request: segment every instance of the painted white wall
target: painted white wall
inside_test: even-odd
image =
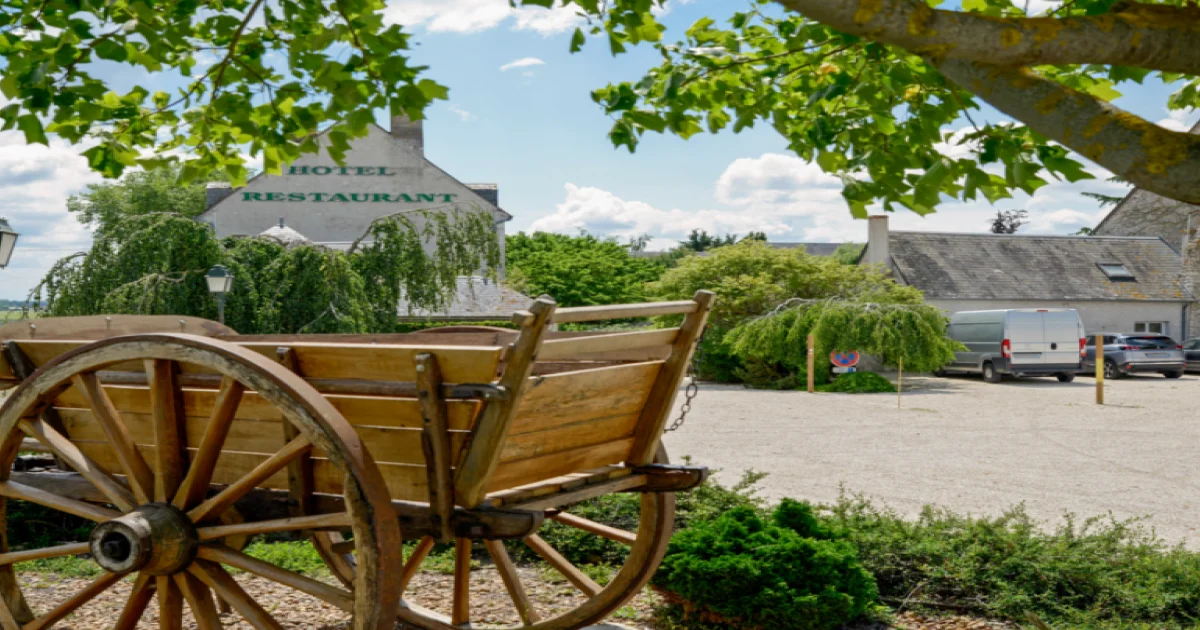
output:
[[[1111,301],[1031,300],[960,300],[928,299],[927,302],[950,313],[964,311],[1028,308],[1072,308],[1078,311],[1088,334],[1107,332],[1134,332],[1134,323],[1139,322],[1161,321],[1169,323],[1168,334],[1181,342],[1181,322],[1183,302]],[[1192,336],[1196,336],[1197,331],[1191,331]]]
[[[370,125],[367,137],[356,140],[346,156],[346,167],[339,167],[325,151],[301,157],[280,175],[260,175],[201,215],[198,219],[212,224],[218,237],[237,235],[256,235],[278,223],[282,216],[287,225],[316,243],[349,243],[361,237],[375,219],[397,212],[420,209],[477,209],[490,212],[498,224],[508,218],[506,214],[426,159],[412,144],[398,140],[378,126]],[[502,224],[496,231],[502,247],[504,231]],[[419,194],[433,195],[422,199]]]

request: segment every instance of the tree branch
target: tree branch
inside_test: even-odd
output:
[[[1200,6],[1182,7],[1131,3],[1112,13],[1079,17],[995,18],[959,11],[931,9],[923,0],[775,0],[787,8],[835,29],[900,47],[924,56],[959,59],[1004,66],[1091,64],[1127,66],[1200,75],[1200,51],[1195,30],[1200,21]]]
[[[237,51],[237,47],[241,37],[250,21],[263,3],[263,0],[256,0],[254,4],[249,8],[234,34],[228,47],[228,51],[224,58],[219,62],[214,80],[213,91],[210,102],[215,102],[220,93],[224,73]]]
[[[1026,69],[1014,69],[949,59],[939,61],[927,58],[945,77],[977,95],[1000,111],[1082,155],[1138,186],[1166,197],[1194,204],[1200,203],[1200,135],[1167,130],[1092,96],[1066,87]]]

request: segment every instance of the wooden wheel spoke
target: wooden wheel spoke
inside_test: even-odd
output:
[[[176,378],[178,368],[175,362],[167,360],[146,360],[145,367],[149,385],[156,457],[156,465],[154,479],[154,497],[156,501],[167,501],[173,498],[184,476],[186,431],[182,425],[184,421],[182,393]]]
[[[98,522],[104,522],[122,516],[119,512],[80,501],[68,498],[46,491],[12,481],[0,482],[0,496],[27,501],[70,514]]]
[[[230,603],[247,622],[257,630],[283,630],[282,626],[248,594],[240,586],[229,573],[220,566],[204,560],[197,560],[187,570],[222,598]]]
[[[152,575],[145,573],[140,573],[133,586],[126,604],[114,625],[113,630],[132,630],[136,628],[155,593],[155,582]]]
[[[602,537],[607,539],[627,545],[633,545],[638,538],[635,533],[606,525],[581,517],[564,512],[549,517],[554,520],[564,524]]]
[[[3,599],[0,597],[0,630],[21,630],[21,627]]]
[[[263,561],[224,546],[206,545],[199,548],[198,557],[203,559],[237,568],[292,588],[332,604],[349,612],[353,612],[354,600],[353,594]]]
[[[484,543],[524,625],[530,625],[539,621],[539,617],[521,583],[520,578],[512,561],[502,541],[494,540],[485,540]]]
[[[180,592],[169,576],[159,576],[156,578],[157,584],[157,596],[159,604],[159,630],[182,630],[182,597]]]
[[[244,495],[253,490],[264,481],[287,466],[289,462],[310,451],[312,446],[305,436],[299,436],[288,443],[279,451],[261,463],[248,473],[227,487],[219,493],[188,512],[189,518],[198,523],[217,516]]]
[[[457,626],[464,626],[470,624],[470,598],[469,587],[472,540],[468,538],[455,538],[455,556],[451,624]]]
[[[44,445],[86,479],[122,511],[131,511],[137,503],[133,494],[122,484],[96,463],[80,451],[69,439],[40,419],[23,419],[19,426],[22,431]]]
[[[578,589],[588,596],[595,596],[603,589],[590,578],[571,563],[538,535],[534,534],[525,538],[524,542],[536,553],[552,566]]]
[[[201,542],[228,537],[320,528],[350,527],[353,523],[352,517],[347,513],[334,513],[300,517],[292,517],[280,519],[198,528],[199,538]]]
[[[199,630],[221,630],[223,626],[212,596],[208,588],[193,575],[189,573],[179,573],[172,576],[175,585],[182,593],[196,621]]]
[[[81,554],[89,552],[89,543],[74,543],[36,549],[13,552],[0,553],[0,566],[35,560]]]
[[[59,621],[93,599],[123,577],[121,574],[111,573],[105,573],[83,589],[48,613],[26,624],[22,629],[27,630],[41,630],[52,626]]]
[[[172,501],[175,506],[181,509],[189,509],[203,500],[207,493],[220,452],[241,402],[245,389],[241,383],[226,376],[223,380],[200,444],[186,475]]]
[[[95,372],[72,375],[72,382],[85,397],[95,419],[102,428],[126,474],[133,493],[140,503],[150,503],[153,489],[153,474],[137,447],[119,412],[107,395]]]
[[[435,539],[431,536],[426,536],[421,539],[404,565],[400,575],[400,592],[403,593],[406,589],[411,580],[419,570],[422,563],[433,548],[435,544]]]

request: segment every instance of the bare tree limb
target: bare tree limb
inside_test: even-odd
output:
[[[1194,204],[1200,203],[1200,136],[1165,129],[1090,95],[1071,89],[1023,68],[1006,68],[953,59],[926,59],[947,78],[975,94],[1002,112],[1044,135],[1081,154],[1137,186],[1166,197]]]
[[[835,29],[901,47],[926,57],[961,59],[1003,66],[1090,64],[1116,65],[1200,75],[1200,45],[1196,31],[1200,22],[1200,8],[1128,3],[1115,12],[1095,16],[1020,18],[996,18],[960,11],[931,9],[924,0],[775,0],[787,8]]]

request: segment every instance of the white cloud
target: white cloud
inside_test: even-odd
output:
[[[828,242],[865,241],[867,223],[853,218],[841,196],[841,181],[794,156],[767,153],[755,158],[739,158],[730,163],[714,184],[712,207],[663,209],[641,201],[623,199],[610,191],[567,183],[565,197],[554,212],[533,222],[531,229],[573,234],[579,230],[625,238],[642,234],[651,234],[650,250],[668,249],[694,228],[714,233],[745,233],[752,230],[762,230],[774,241]],[[1053,181],[1030,196],[1022,194],[993,206],[984,201],[966,203],[951,201],[943,203],[936,213],[923,217],[902,208],[891,214],[891,227],[897,230],[984,233],[997,209],[1027,209],[1030,221],[1020,232],[1026,234],[1071,234],[1083,227],[1095,226],[1108,210],[1100,208],[1097,202],[1079,194],[1082,190],[1121,197],[1129,188],[1125,185],[1105,181],[1109,174],[1095,166],[1089,170],[1097,179],[1073,183]],[[882,210],[877,206],[870,209],[873,214]]]
[[[69,196],[82,190],[87,184],[100,181],[101,177],[89,169],[86,160],[79,155],[80,148],[70,146],[56,138],[52,138],[49,146],[25,144],[23,135],[16,131],[0,132],[0,215],[7,218],[20,237],[9,266],[0,273],[0,298],[23,299],[57,259],[90,247],[91,234],[66,211],[66,201]]]
[[[571,30],[582,22],[575,9],[558,6],[548,9],[537,7],[525,7],[513,8],[501,0],[390,0],[384,10],[384,19],[386,24],[400,24],[409,28],[419,26],[431,32],[472,33],[497,27],[504,23],[510,23],[513,29],[533,31],[546,36]]]
[[[1194,109],[1177,109],[1168,111],[1168,117],[1163,119],[1158,122],[1159,125],[1165,128],[1177,131],[1189,131],[1200,119],[1200,110]]]
[[[573,233],[583,229],[591,233],[627,237],[649,234],[668,246],[672,244],[667,239],[680,239],[693,229],[702,229],[712,233],[744,233],[759,229],[770,235],[779,235],[789,231],[788,226],[780,221],[739,211],[659,209],[641,201],[625,200],[608,191],[592,187],[582,187],[568,182],[565,186],[566,196],[563,202],[557,205],[557,211],[534,222],[530,228],[534,231]]]
[[[456,104],[451,104],[447,105],[447,109],[458,116],[462,122],[467,122],[475,119],[475,115]]]
[[[510,62],[503,65],[499,68],[501,72],[505,72],[511,69],[545,65],[544,61],[535,57],[524,57]]]

